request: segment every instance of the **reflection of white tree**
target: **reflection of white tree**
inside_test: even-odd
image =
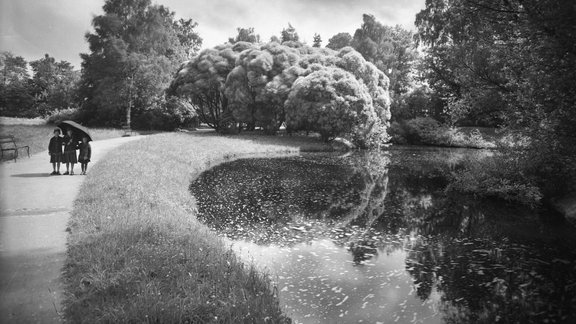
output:
[[[347,216],[340,220],[337,227],[347,227],[353,223],[357,223],[363,220],[363,226],[367,231],[379,217],[384,214],[385,206],[385,199],[388,192],[388,168],[390,161],[389,154],[380,152],[367,152],[361,156],[352,164],[355,172],[361,175],[365,185],[363,189],[359,194],[360,202],[348,212]]]

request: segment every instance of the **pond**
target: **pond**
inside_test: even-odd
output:
[[[576,323],[576,236],[573,228],[543,222],[535,211],[489,201],[482,201],[444,192],[451,173],[463,164],[490,157],[487,151],[419,148],[379,152],[329,153],[305,153],[292,157],[243,159],[221,164],[203,173],[191,184],[190,189],[197,202],[200,219],[228,240],[241,257],[269,274],[276,286],[284,312],[297,323]]]

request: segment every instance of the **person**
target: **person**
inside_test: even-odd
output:
[[[74,175],[74,165],[78,162],[76,154],[77,144],[73,136],[73,132],[71,129],[67,129],[67,134],[63,137],[64,151],[62,157],[62,162],[66,164],[66,171],[63,175]]]
[[[91,154],[91,147],[86,136],[85,136],[83,137],[82,138],[82,142],[79,147],[79,151],[78,160],[81,165],[82,175],[86,175],[87,167],[88,163],[90,162]]]
[[[60,175],[60,166],[62,159],[62,150],[63,140],[60,134],[60,129],[56,128],[53,132],[53,137],[49,140],[48,153],[50,157],[50,163],[52,163],[53,169],[52,175]]]

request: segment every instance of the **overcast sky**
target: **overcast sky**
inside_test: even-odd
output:
[[[320,34],[325,47],[329,38],[339,32],[348,32],[352,34],[362,24],[362,13],[373,14],[381,23],[388,25],[399,24],[409,29],[414,29],[414,21],[416,13],[423,9],[425,0],[235,0],[153,0],[153,2],[168,6],[180,18],[191,18],[198,23],[197,31],[203,39],[203,47],[210,47],[227,41],[228,37],[235,36],[237,27],[253,27],[263,41],[267,41],[273,35],[280,35],[281,30],[291,23],[296,29],[302,40],[311,44],[314,33]],[[91,21],[94,16],[102,13],[103,0],[0,0],[0,51],[9,51],[30,61],[38,59],[47,53],[59,60],[66,60],[79,69],[81,60],[78,53],[88,53],[88,47],[84,37],[85,32],[92,31]]]

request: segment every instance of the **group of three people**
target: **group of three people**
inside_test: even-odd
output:
[[[53,168],[51,175],[60,175],[60,164],[65,162],[66,168],[64,175],[74,175],[74,165],[79,162],[82,170],[81,174],[86,175],[87,167],[91,157],[91,147],[89,143],[89,138],[85,136],[82,137],[81,143],[74,139],[73,132],[70,128],[65,136],[60,136],[60,129],[56,128],[53,132],[53,136],[50,140],[49,144],[48,151]],[[76,154],[76,150],[80,150],[78,156]]]

